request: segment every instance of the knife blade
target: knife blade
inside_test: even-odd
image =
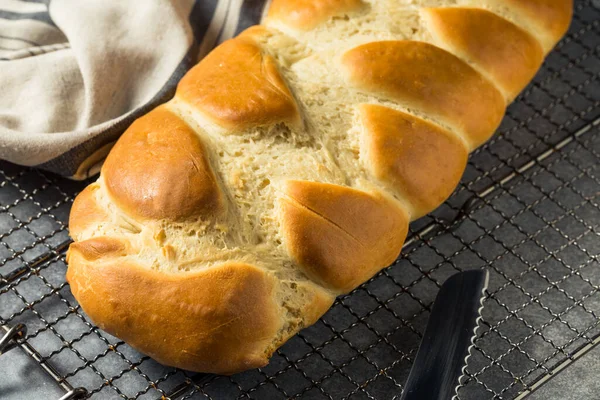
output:
[[[458,273],[448,278],[441,288],[434,302],[425,332],[400,400],[445,400],[452,399],[456,394],[461,376],[463,375],[479,322],[490,274],[485,270],[472,270]]]

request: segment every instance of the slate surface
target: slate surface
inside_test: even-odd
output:
[[[391,399],[400,393],[428,318],[428,310],[441,283],[456,271],[487,267],[491,274],[489,293],[483,313],[483,323],[458,397],[465,400],[511,399],[552,370],[556,365],[600,334],[600,239],[600,137],[597,130],[600,116],[599,51],[600,38],[598,1],[576,0],[576,16],[568,36],[553,52],[531,86],[511,105],[496,137],[473,154],[462,183],[450,200],[432,215],[412,224],[413,233],[431,225],[437,231],[407,248],[395,264],[349,295],[341,298],[321,320],[285,344],[267,367],[229,377],[217,377],[190,387],[184,398],[327,399]],[[27,340],[73,386],[84,386],[95,399],[131,398],[154,399],[165,396],[187,380],[200,379],[196,375],[162,366],[132,350],[129,346],[94,327],[74,299],[64,279],[66,269],[62,252],[55,250],[68,241],[66,224],[71,201],[84,184],[72,182],[47,174],[0,163],[0,324],[26,323],[28,330]],[[0,356],[0,395],[56,399],[56,389],[39,376],[39,368],[25,363],[17,349]],[[463,214],[461,208],[478,193],[486,195]],[[583,390],[595,382],[577,374]],[[589,358],[589,370],[600,370],[597,358]],[[558,144],[560,150],[527,164]],[[48,257],[43,263],[33,262],[40,256]]]

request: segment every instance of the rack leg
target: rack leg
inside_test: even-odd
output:
[[[18,324],[10,328],[6,326],[1,326],[5,330],[5,334],[0,339],[0,355],[8,351],[15,346],[17,339],[22,338],[26,335],[27,329],[24,324]],[[14,339],[15,342],[10,343]]]
[[[78,400],[86,398],[88,395],[87,389],[79,387],[72,390],[71,390],[64,395],[58,400]]]

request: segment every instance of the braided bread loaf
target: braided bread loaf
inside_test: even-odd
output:
[[[68,252],[68,279],[75,297],[97,325],[163,363],[192,370],[227,374],[265,365],[274,350],[302,328],[314,323],[331,305],[336,295],[348,292],[394,261],[406,237],[409,222],[433,210],[451,194],[465,169],[468,153],[489,139],[501,121],[506,106],[533,77],[546,54],[566,31],[572,14],[572,0],[273,0],[265,22],[216,48],[181,80],[174,98],[133,123],[116,144],[104,164],[100,178],[77,197],[71,211],[70,232],[75,241]]]

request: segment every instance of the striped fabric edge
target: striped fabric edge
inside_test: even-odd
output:
[[[196,0],[190,14],[189,20],[194,36],[194,42],[183,59],[160,91],[147,103],[114,120],[110,121],[108,127],[106,122],[96,133],[94,127],[89,129],[92,137],[57,157],[35,167],[77,180],[82,180],[90,177],[98,173],[108,149],[130,125],[133,121],[173,97],[178,82],[193,65],[221,42],[236,35],[248,27],[260,22],[268,0],[224,0],[214,1]]]
[[[49,14],[48,4],[50,0],[13,0],[10,2],[0,4],[0,20],[17,21],[35,21],[44,23],[53,28],[57,28]],[[56,44],[49,45],[32,42],[29,38],[14,36],[10,36],[0,31],[0,61],[7,61],[24,58],[57,50],[61,48],[55,48]],[[25,47],[19,45],[25,44]],[[13,47],[16,43],[17,47]]]

